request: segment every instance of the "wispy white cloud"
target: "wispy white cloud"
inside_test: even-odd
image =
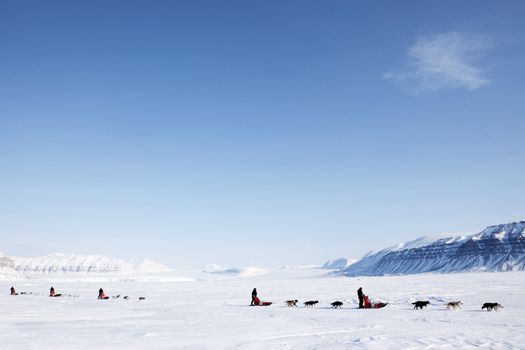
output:
[[[408,48],[407,54],[409,58],[408,64],[401,71],[384,73],[383,78],[398,83],[405,88],[414,93],[418,93],[430,90],[453,89],[461,88],[473,90],[489,85],[491,81],[484,76],[483,69],[475,63],[479,54],[492,47],[492,40],[487,36],[470,34],[458,32],[448,32],[435,35],[422,37],[416,40],[415,44]]]

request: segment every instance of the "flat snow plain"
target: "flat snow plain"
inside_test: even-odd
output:
[[[474,349],[525,349],[525,272],[445,274],[351,278],[326,276],[327,270],[311,269],[276,269],[263,274],[240,277],[181,271],[149,279],[88,278],[84,279],[44,278],[20,281],[0,281],[0,349],[69,349],[355,349]],[[389,306],[378,310],[356,310],[356,289],[360,286],[375,300],[387,301]],[[257,287],[261,299],[275,302],[269,307],[249,307],[252,287]],[[130,300],[96,300],[97,292],[101,286],[108,295],[130,295]],[[500,302],[505,308],[498,312],[480,311],[483,302]],[[50,298],[46,295],[52,284],[59,293],[75,294],[79,297]],[[447,311],[444,302],[461,299],[464,303],[462,310]],[[415,311],[410,303],[416,300],[428,300],[432,303],[427,309]],[[8,296],[8,290],[12,284],[20,291],[42,293],[37,295]],[[287,308],[283,302],[289,299],[298,299],[301,304],[299,308]],[[301,306],[305,300],[320,300],[319,306],[311,309]],[[337,299],[345,302],[342,309],[333,310],[328,305]],[[146,296],[146,301],[139,301],[138,296]]]

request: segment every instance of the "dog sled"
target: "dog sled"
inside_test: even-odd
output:
[[[379,309],[384,307],[389,303],[378,302],[374,302],[370,301],[369,297],[365,295],[364,298],[363,308],[368,309]]]
[[[272,302],[268,302],[268,301],[261,302],[259,298],[257,297],[255,297],[253,306],[268,306],[272,304]]]

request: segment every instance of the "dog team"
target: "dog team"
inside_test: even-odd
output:
[[[363,292],[361,286],[357,291],[359,302],[359,309],[376,308],[381,308],[387,305],[387,303],[377,302],[370,302],[369,298]],[[261,302],[257,296],[257,290],[255,287],[252,292],[252,297],[251,306],[268,306],[272,304],[271,302]],[[487,302],[482,305],[481,310],[496,311],[504,307],[500,304],[496,302]],[[462,301],[452,301],[445,304],[445,305],[448,310],[452,310],[461,309]],[[430,301],[417,301],[412,303],[415,310],[419,309],[421,310],[429,305]],[[319,302],[318,300],[310,300],[303,303],[305,308],[314,308]],[[106,300],[111,298],[105,294],[102,288],[99,288],[98,299]],[[293,300],[288,300],[284,303],[289,307],[297,307],[298,301],[297,299]],[[53,286],[52,286],[49,293],[49,297],[60,297],[63,295],[56,292]],[[333,309],[342,308],[343,302],[339,301],[335,301],[330,304]],[[20,294],[16,292],[14,287],[10,287],[10,295],[15,296]],[[112,296],[112,299],[118,299],[122,296],[118,295],[116,296]],[[129,296],[123,296],[123,300],[128,300]],[[145,297],[141,297],[137,298],[141,301],[145,300]],[[21,296],[28,293],[22,292]]]
[[[379,302],[378,303],[370,302],[369,298],[363,292],[361,286],[357,291],[359,302],[359,308],[382,308],[388,304]],[[252,292],[252,301],[251,306],[262,306],[271,305],[271,302],[260,303],[260,301],[257,296],[257,290],[255,287]],[[493,310],[497,311],[504,307],[498,303],[484,303],[481,308],[481,310],[486,309],[488,312]],[[462,301],[452,301],[445,304],[445,305],[448,310],[454,310],[461,309]],[[414,306],[414,310],[420,309],[421,310],[429,305],[430,301],[417,301],[412,303]],[[318,304],[319,300],[310,300],[303,303],[305,308],[311,308]],[[284,301],[288,307],[298,307],[298,299]],[[342,308],[343,302],[339,301],[335,301],[330,304],[333,309]]]
[[[33,295],[32,291],[31,293],[24,292],[18,293],[13,286],[10,289],[10,295],[15,296],[20,294],[21,295]],[[111,298],[105,294],[102,288],[100,288],[98,294],[98,299],[105,300],[107,300]],[[62,294],[58,293],[56,293],[54,287],[52,286],[49,293],[49,297],[62,297]],[[141,301],[142,301],[146,299],[147,298],[141,296],[137,299]],[[113,299],[120,299],[120,295],[110,297]],[[129,300],[129,296],[123,296],[122,299],[125,300]],[[73,295],[66,295],[71,297]],[[33,294],[36,295],[40,295],[38,294]]]

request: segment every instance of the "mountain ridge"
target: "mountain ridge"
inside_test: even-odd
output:
[[[30,258],[22,257],[8,257],[12,262],[12,268],[19,273],[26,274],[55,274],[59,273],[64,274],[87,273],[105,273],[129,275],[140,273],[165,272],[171,271],[171,269],[164,265],[153,261],[149,259],[145,259],[138,262],[129,261],[119,258],[114,258],[98,255],[67,254],[63,253],[53,253],[43,256]]]
[[[460,235],[431,239],[426,236],[375,252],[368,253],[358,261],[341,271],[343,275],[352,276],[368,275],[372,276],[394,274],[409,274],[431,272],[505,271],[525,270],[525,221],[517,221],[512,223],[489,226],[481,232],[470,235]]]

